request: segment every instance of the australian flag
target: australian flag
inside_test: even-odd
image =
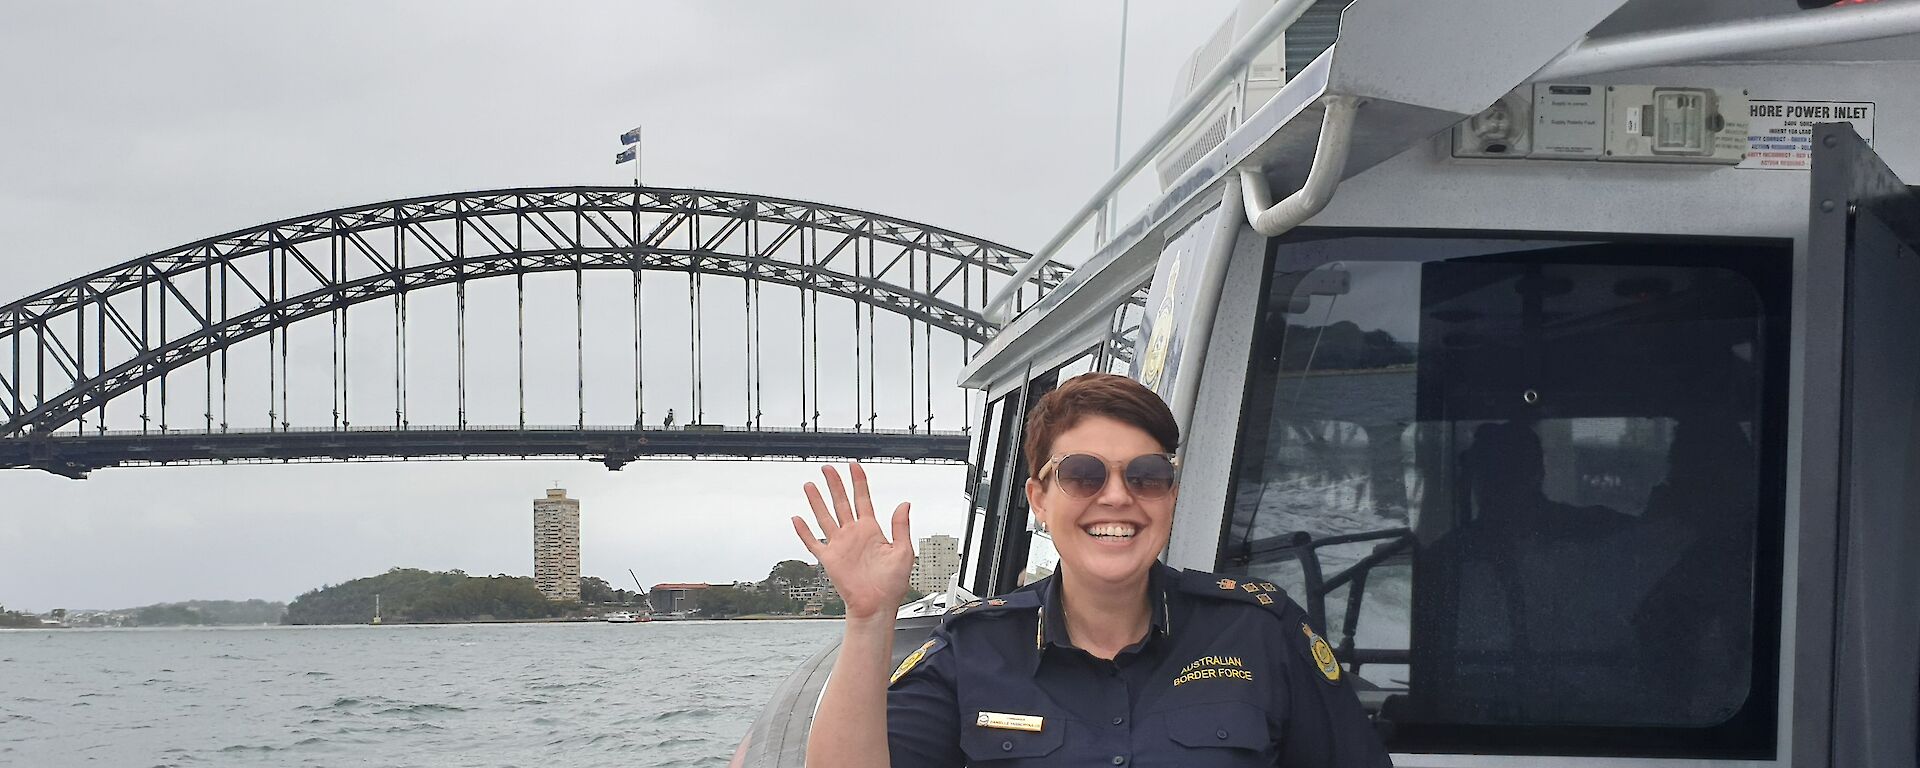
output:
[[[615,165],[620,164],[635,160],[636,156],[636,147],[631,146],[619,152],[616,156]]]
[[[620,135],[620,140],[623,145],[632,145],[640,142],[640,127],[635,128]]]

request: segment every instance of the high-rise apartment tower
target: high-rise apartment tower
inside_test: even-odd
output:
[[[951,578],[958,573],[960,567],[959,540],[951,536],[937,534],[917,540],[916,557],[910,577],[910,585],[913,590],[926,594],[945,591]]]
[[[579,601],[581,571],[580,550],[579,501],[568,498],[563,488],[547,489],[545,498],[533,502],[534,531],[534,575],[536,588],[549,600]]]

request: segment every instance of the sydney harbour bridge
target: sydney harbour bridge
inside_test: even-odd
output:
[[[794,200],[686,189],[611,186],[513,189],[397,200],[272,222],[127,261],[0,305],[0,447],[0,468],[36,468],[75,478],[102,467],[183,463],[497,457],[585,457],[616,468],[639,458],[700,456],[965,461],[973,413],[953,373],[995,331],[982,312],[990,297],[1020,280],[1016,302],[1031,301],[1071,271],[1057,262],[1020,274],[1030,255],[980,238],[866,212]]]

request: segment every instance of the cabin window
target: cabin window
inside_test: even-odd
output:
[[[1052,542],[1050,533],[1041,531],[1031,515],[1027,513],[1026,540],[1026,556],[1023,567],[1014,578],[1013,586],[1024,586],[1051,575],[1058,569],[1059,555]],[[1074,358],[1051,372],[1051,381],[1063,383],[1076,376],[1100,370],[1105,359],[1099,346]],[[1020,473],[1021,485],[1013,489],[1013,493],[1019,496],[1018,504],[1022,510],[1027,509],[1024,485],[1028,475],[1024,471]],[[1025,468],[1027,457],[1021,455],[1021,469]],[[1024,423],[1020,439],[1024,442]]]
[[[1004,461],[1001,455],[1005,442],[1007,399],[1003,397],[988,404],[975,439],[973,463],[969,468],[968,518],[962,540],[962,585],[971,591],[979,592],[986,579],[982,566],[990,557],[983,546],[994,516],[990,514],[995,496],[994,479],[1000,476],[998,462]]]
[[[1520,240],[1320,234],[1275,243],[1256,340],[1220,569],[1279,583],[1322,621],[1370,707],[1392,725],[1391,748],[1408,752],[1523,750],[1537,753],[1770,757],[1778,626],[1788,248],[1766,244]]]

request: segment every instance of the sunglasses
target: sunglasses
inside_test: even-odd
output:
[[[1053,456],[1041,469],[1038,477],[1043,483],[1052,474],[1058,487],[1072,497],[1087,498],[1097,495],[1108,483],[1109,463],[1101,457],[1083,453],[1071,453]],[[1151,453],[1139,456],[1127,462],[1122,470],[1122,479],[1131,494],[1140,499],[1156,499],[1164,497],[1177,485],[1179,460],[1174,454]]]

